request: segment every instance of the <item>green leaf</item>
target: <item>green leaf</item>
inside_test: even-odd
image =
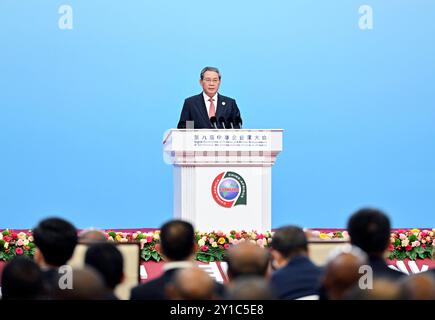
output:
[[[141,257],[146,261],[148,261],[151,257],[151,253],[149,251],[145,250],[143,250],[141,254]]]
[[[159,257],[159,253],[157,251],[153,251],[151,254],[151,256],[154,260],[158,261],[160,256]]]
[[[408,255],[409,259],[414,260],[416,260],[417,254],[418,253],[414,250],[411,251],[410,250]]]

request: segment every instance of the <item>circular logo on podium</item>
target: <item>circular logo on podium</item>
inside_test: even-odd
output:
[[[211,188],[211,192],[214,200],[221,206],[226,208],[230,208],[239,205],[247,205],[247,195],[246,184],[243,178],[238,174],[234,172],[228,171],[227,172],[223,172],[216,176],[212,184]]]

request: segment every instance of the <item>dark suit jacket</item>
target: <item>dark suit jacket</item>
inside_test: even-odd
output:
[[[286,266],[274,272],[271,278],[271,286],[278,299],[283,299],[290,300],[312,295],[319,295],[320,284],[320,280],[322,273],[322,269],[318,267],[306,256],[297,256],[292,258]]]
[[[180,119],[178,126],[179,129],[184,127],[181,124],[187,121],[194,121],[194,125],[195,129],[213,129],[213,127],[208,116],[208,111],[204,100],[203,93],[185,99],[183,107],[181,112]],[[237,105],[235,100],[231,98],[218,94],[218,99],[216,107],[216,118],[224,117],[226,121],[240,117],[240,112]],[[217,123],[218,128],[223,128],[221,124]]]
[[[170,269],[165,272],[159,277],[152,280],[148,282],[135,287],[131,291],[130,300],[163,300],[167,299],[166,295],[165,290],[166,285],[171,281],[173,276],[178,269]]]

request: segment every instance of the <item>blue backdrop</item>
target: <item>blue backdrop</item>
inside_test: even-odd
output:
[[[172,170],[162,159],[162,137],[165,130],[176,125],[184,98],[200,92],[198,81],[199,71],[206,65],[218,66],[224,75],[220,93],[236,98],[247,128],[284,128],[284,149],[273,170],[273,227],[292,222],[307,227],[344,227],[349,214],[361,206],[376,206],[388,211],[396,227],[435,226],[435,42],[435,2],[426,0],[366,1],[347,0],[253,1],[150,1],[140,0],[118,1],[53,1],[0,0],[0,228],[32,228],[38,220],[49,215],[59,215],[71,220],[79,227],[156,227],[172,216]],[[373,29],[361,29],[359,7],[366,4],[373,8]],[[58,24],[64,22],[62,4],[72,9],[72,29],[61,29]]]

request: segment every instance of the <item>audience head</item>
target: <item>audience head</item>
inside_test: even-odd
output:
[[[235,280],[232,285],[228,290],[228,296],[230,300],[270,300],[275,298],[271,290],[267,281],[263,277],[255,276],[244,276]]]
[[[6,300],[19,299],[35,299],[40,297],[43,293],[43,278],[42,273],[38,265],[32,260],[23,256],[18,256],[13,259],[4,267],[1,280],[2,299]]]
[[[227,255],[226,260],[228,264],[228,269],[227,271],[230,282],[241,276],[254,276],[265,277],[267,271],[270,258],[269,253],[267,250],[255,244],[248,242],[242,242],[230,248]]]
[[[367,257],[363,251],[357,247],[351,246],[350,247],[346,246],[339,252],[337,252],[331,256],[326,266],[322,281],[322,285],[327,295],[328,299],[335,300],[343,299],[354,287],[358,282],[362,275],[360,272],[360,268],[368,263]]]
[[[72,270],[71,281],[72,279],[72,287],[70,288],[67,287],[63,289],[59,287],[56,288],[53,298],[59,300],[100,300],[106,298],[107,290],[104,281],[98,272],[92,268],[86,267],[82,269],[76,269]]]
[[[60,218],[49,218],[41,221],[33,231],[34,242],[37,248],[35,255],[35,259],[39,265],[40,264],[56,267],[66,264],[73,254],[78,239],[75,227],[67,221]]]
[[[160,232],[160,241],[161,251],[167,261],[179,261],[188,260],[192,259],[196,249],[195,240],[194,229],[192,225],[188,222],[180,220],[172,220],[162,225]]]
[[[86,252],[85,259],[85,264],[93,268],[99,272],[105,282],[107,288],[113,290],[116,286],[122,282],[124,276],[123,271],[124,263],[122,254],[114,244],[106,242],[107,243],[97,243],[90,246]]]
[[[276,230],[273,235],[272,240],[271,246],[272,250],[271,252],[275,262],[277,265],[274,267],[281,267],[285,265],[293,257],[299,255],[307,255],[308,251],[308,241],[305,233],[303,229],[297,226],[288,225],[290,226],[284,226]]]
[[[86,229],[88,230],[83,230],[79,235],[79,242],[87,244],[91,243],[102,242],[106,242],[107,240],[105,234],[102,230],[92,229]]]
[[[435,279],[428,271],[423,273],[416,274],[404,277],[402,282],[400,283],[402,298],[408,300],[435,300]]]
[[[370,256],[382,256],[384,253],[389,243],[390,235],[390,220],[382,211],[375,209],[367,208],[363,208],[352,215],[349,220],[347,228],[350,236],[351,243],[357,246],[366,252]]]
[[[181,269],[176,273],[172,282],[166,287],[167,296],[173,300],[209,300],[214,298],[215,287],[215,283],[211,277],[203,270],[197,267],[193,267],[191,268],[187,268]]]

